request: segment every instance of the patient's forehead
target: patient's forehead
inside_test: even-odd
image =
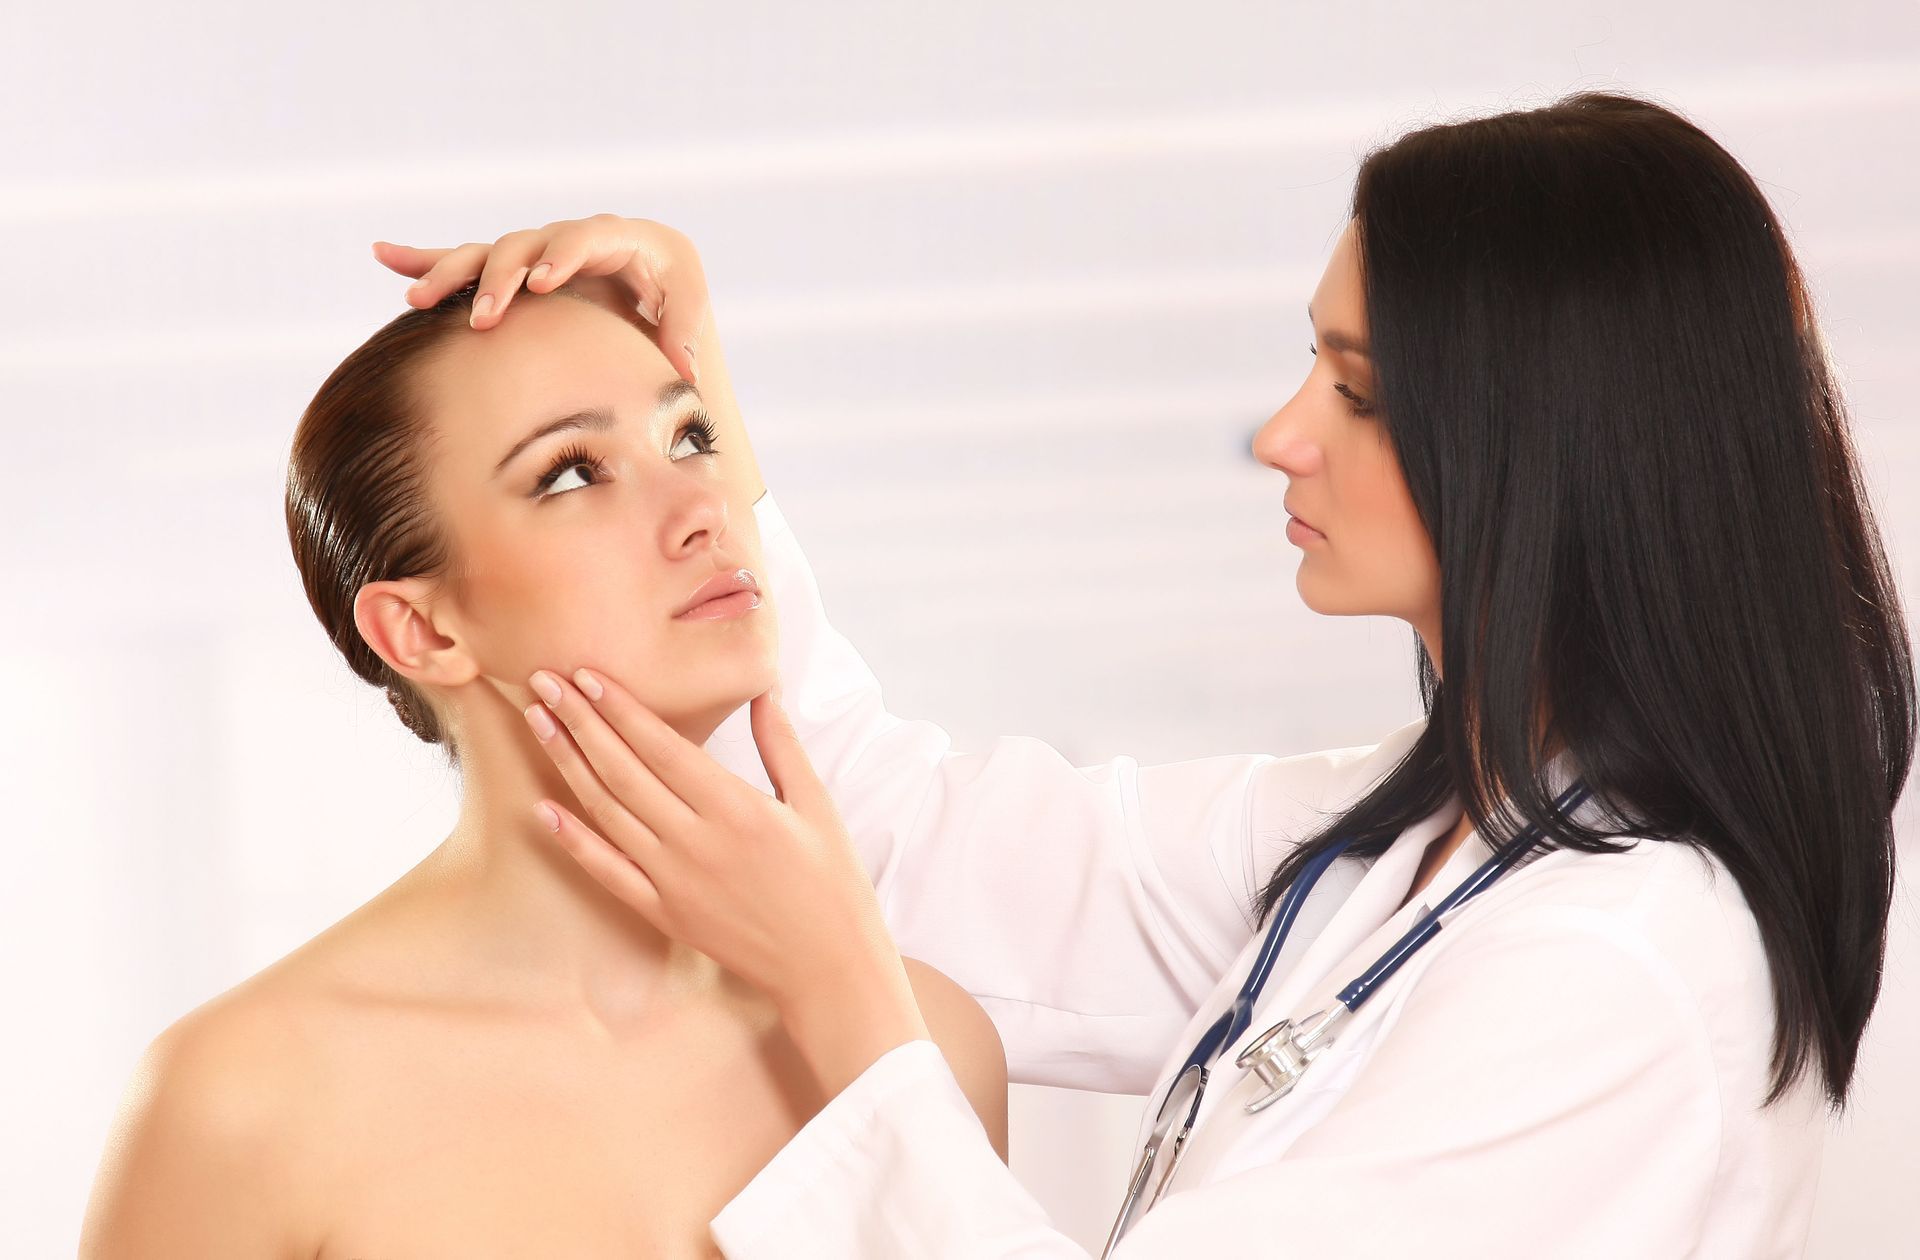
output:
[[[495,464],[522,438],[552,418],[597,406],[639,418],[651,410],[660,388],[678,375],[645,328],[600,304],[577,297],[521,293],[498,324],[486,330],[458,329],[423,362],[415,380],[415,392],[443,455],[443,470],[465,485],[493,480]],[[520,468],[516,461],[504,476]]]

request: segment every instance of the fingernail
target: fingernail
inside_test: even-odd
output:
[[[573,676],[575,683],[584,694],[591,700],[596,702],[603,698],[604,690],[599,680],[585,669],[577,669]]]
[[[557,729],[551,716],[542,705],[532,704],[522,711],[538,738],[543,742],[551,739]]]
[[[408,287],[415,290],[423,288],[427,285],[429,276],[420,276]]]
[[[538,802],[535,807],[536,814],[549,830],[558,831],[560,824],[560,818],[556,810],[544,802]]]
[[[492,294],[482,294],[473,304],[471,323],[485,317],[491,313],[494,305],[494,298]]]
[[[551,270],[551,264],[543,263],[533,269],[530,275],[530,280],[535,281],[544,280]]]
[[[698,365],[694,346],[690,343],[685,343],[682,348],[686,353],[690,368],[693,374],[693,383],[698,384]]]
[[[562,690],[557,680],[545,671],[538,671],[530,677],[530,687],[548,704],[558,703],[562,695]]]

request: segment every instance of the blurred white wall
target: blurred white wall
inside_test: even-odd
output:
[[[0,899],[7,1032],[0,1043],[0,1250],[25,1257],[70,1253],[108,1121],[136,1055],[165,1023],[308,938],[394,878],[445,834],[455,802],[438,764],[335,659],[302,600],[279,513],[286,446],[300,409],[338,358],[401,308],[401,282],[370,260],[372,239],[447,244],[606,209],[675,223],[702,244],[733,372],[766,474],[807,545],[836,618],[885,680],[895,712],[943,720],[964,745],[1003,731],[1043,735],[1080,760],[1127,752],[1151,760],[1368,742],[1416,714],[1408,631],[1397,622],[1321,620],[1298,604],[1280,504],[1286,481],[1250,461],[1248,437],[1308,369],[1305,303],[1325,263],[1360,152],[1411,125],[1602,86],[1651,93],[1694,117],[1749,165],[1791,227],[1852,390],[1860,443],[1902,581],[1917,588],[1920,357],[1920,188],[1911,147],[1920,112],[1920,10],[1910,3],[1763,3],[1148,4],[374,5],[7,6],[0,48],[0,232],[10,255],[0,327],[0,414],[9,482],[0,509],[1,634],[14,698],[0,753],[9,823]],[[1916,921],[1911,877],[1852,1117],[1832,1136],[1810,1253],[1821,1258],[1913,1254],[1909,1135],[1920,1112]],[[1014,1167],[1077,1236],[1096,1245],[1117,1196],[1138,1100],[1017,1088]]]

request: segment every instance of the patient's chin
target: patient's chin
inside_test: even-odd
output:
[[[749,694],[717,697],[712,704],[691,710],[683,711],[669,720],[670,725],[693,743],[705,743],[729,717],[749,704],[754,697],[766,691],[768,687],[763,687]]]
[[[657,712],[690,738],[697,734],[700,743],[732,713],[748,703],[756,696],[768,691],[777,681],[777,660],[769,655],[755,654],[736,661],[705,660],[697,676],[690,670],[682,674],[676,687],[660,691]]]

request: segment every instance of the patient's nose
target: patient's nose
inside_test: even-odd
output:
[[[679,556],[702,547],[712,546],[725,538],[729,519],[726,498],[720,488],[705,483],[682,488],[681,494],[666,522],[665,550],[670,555]]]

